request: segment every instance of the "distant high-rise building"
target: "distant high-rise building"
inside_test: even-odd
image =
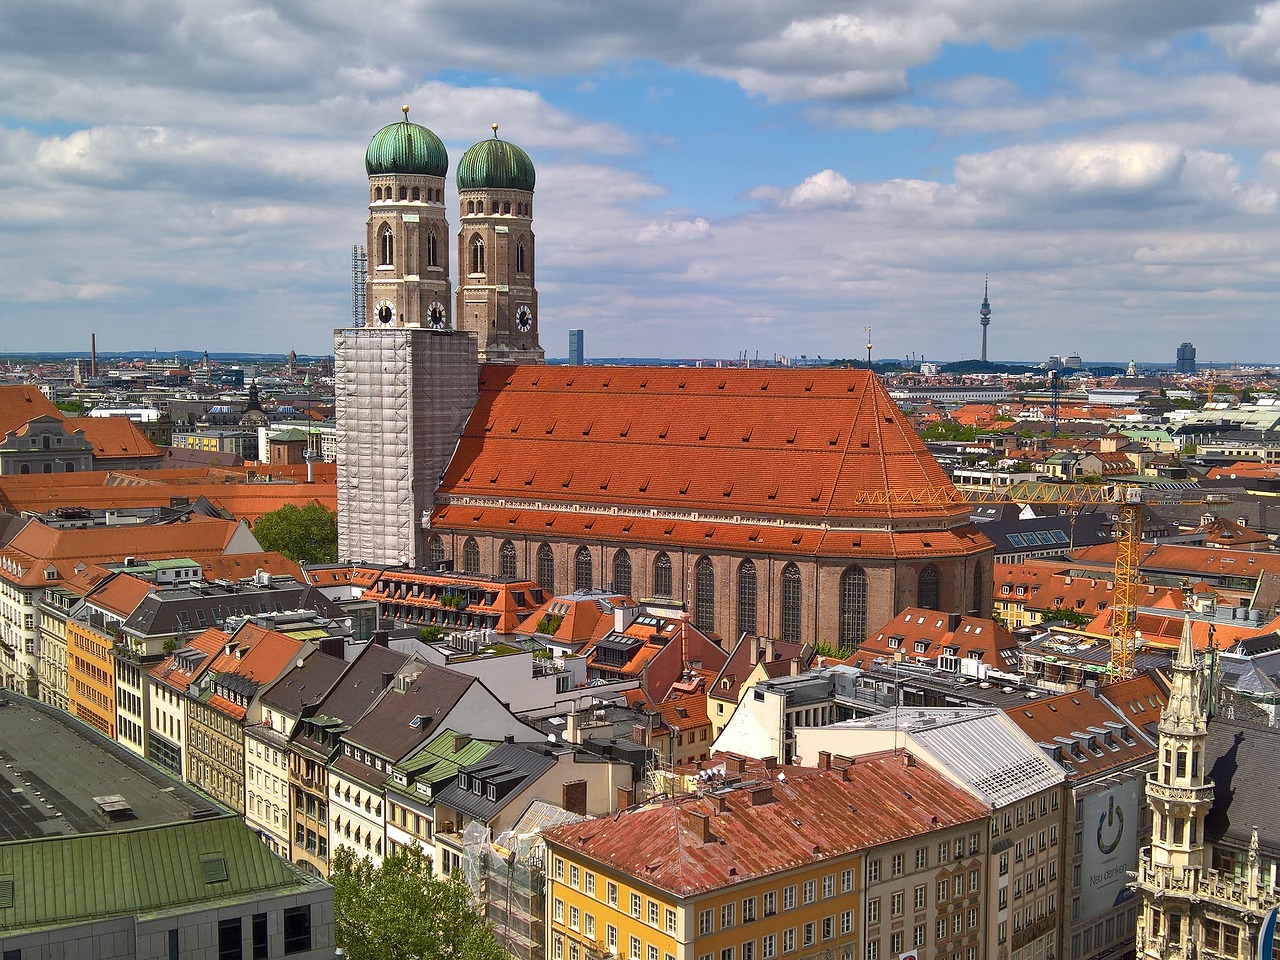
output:
[[[1196,365],[1196,351],[1194,345],[1189,342],[1183,342],[1177,350],[1176,372],[1181,373],[1195,373],[1197,368]]]
[[[570,365],[580,366],[585,364],[585,348],[584,331],[581,329],[569,329],[569,361]]]

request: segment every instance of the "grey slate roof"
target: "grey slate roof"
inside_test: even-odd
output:
[[[1268,859],[1280,858],[1280,781],[1275,777],[1280,768],[1280,730],[1216,719],[1209,722],[1206,748],[1209,776],[1215,784],[1215,800],[1205,820],[1205,839],[1211,842],[1226,840],[1237,849],[1247,847],[1253,827],[1258,827],[1260,844]]]
[[[557,764],[556,755],[539,745],[504,743],[494,748],[483,760],[462,768],[457,778],[436,795],[437,802],[483,822],[489,821],[529,784],[536,780]],[[488,790],[489,786],[494,786],[494,799],[489,799]]]

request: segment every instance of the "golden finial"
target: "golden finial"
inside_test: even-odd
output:
[[[499,128],[499,124],[495,122],[491,124],[491,128],[493,132],[494,139],[497,139],[497,132]]]
[[[404,116],[404,119],[407,123],[407,119],[409,111],[409,105],[405,104],[400,107]]]

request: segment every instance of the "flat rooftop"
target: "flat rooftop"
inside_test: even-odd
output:
[[[67,714],[11,692],[0,692],[0,842],[120,830],[189,820],[196,811],[223,814],[227,811]]]

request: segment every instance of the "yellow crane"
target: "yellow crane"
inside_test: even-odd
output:
[[[1142,530],[1142,502],[1139,488],[1128,484],[1086,484],[1039,482],[1024,482],[993,490],[961,490],[951,487],[930,491],[869,491],[859,498],[869,505],[880,505],[906,509],[947,504],[1005,502],[1021,504],[1051,504],[1072,508],[1090,505],[1107,505],[1115,507],[1117,516],[1116,551],[1111,626],[1110,673],[1117,679],[1130,679],[1135,673],[1137,607]]]

